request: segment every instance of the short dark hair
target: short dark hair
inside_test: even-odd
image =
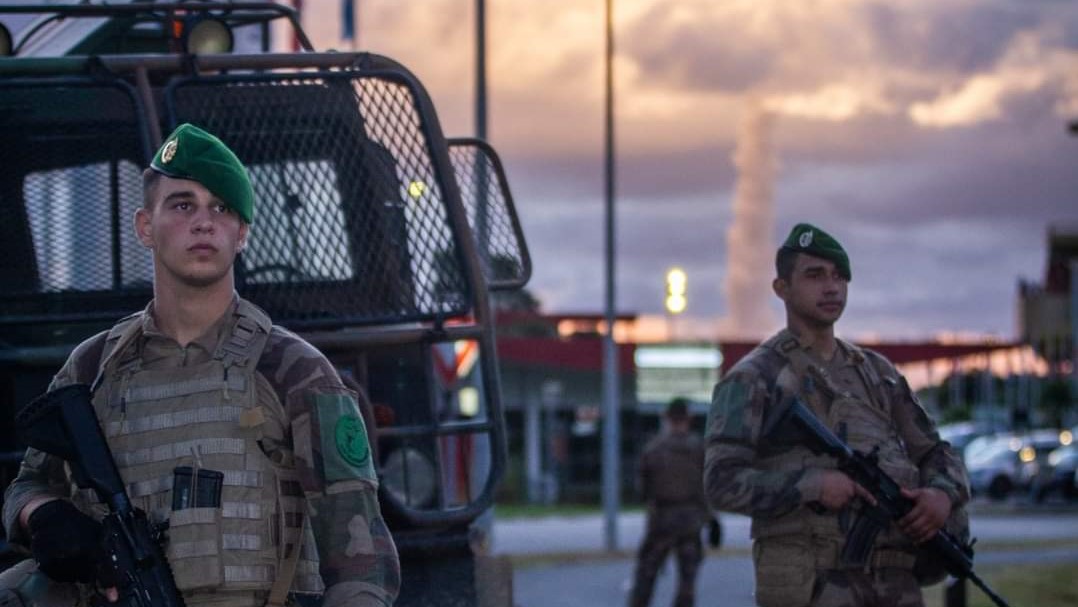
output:
[[[687,420],[689,417],[689,409],[688,411],[689,399],[682,397],[678,397],[671,400],[667,406],[664,414],[666,418],[675,421]]]
[[[784,247],[780,247],[776,254],[775,260],[776,274],[778,278],[788,281],[791,280],[796,263],[796,259],[800,252],[790,248]]]
[[[142,176],[143,200],[143,207],[147,209],[151,209],[154,201],[154,193],[162,175],[163,174],[151,168],[148,168],[143,171]]]

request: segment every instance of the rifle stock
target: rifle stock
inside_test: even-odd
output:
[[[92,489],[110,511],[103,519],[103,549],[117,584],[120,599],[113,604],[98,598],[97,603],[114,607],[184,607],[183,599],[175,584],[171,570],[144,512],[132,506],[93,409],[90,387],[84,384],[75,384],[46,393],[33,400],[16,415],[15,421],[20,437],[30,446],[63,459],[69,463],[74,478],[79,487]]]
[[[843,559],[855,553],[854,557],[867,556],[879,527],[873,527],[874,519],[888,523],[900,519],[914,507],[914,502],[901,494],[901,488],[878,464],[876,453],[863,454],[853,449],[829,429],[797,398],[792,398],[784,410],[766,423],[762,435],[779,444],[800,444],[819,454],[825,454],[837,459],[839,469],[871,493],[877,501],[863,525],[855,525],[856,536],[849,539],[843,550]],[[965,544],[944,529],[940,529],[926,544],[927,549],[939,559],[947,573],[957,578],[969,579],[999,607],[1010,607],[1006,601],[995,592],[974,572],[972,544]]]

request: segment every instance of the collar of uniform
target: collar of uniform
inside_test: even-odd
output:
[[[233,293],[233,298],[226,311],[201,334],[193,340],[189,345],[193,344],[210,353],[215,351],[220,340],[222,332],[228,322],[235,314],[239,304],[238,294]],[[153,301],[151,301],[144,312],[142,319],[142,330],[145,338],[165,339],[175,342],[174,338],[162,332],[157,326],[153,311]]]
[[[784,328],[779,334],[778,344],[781,350],[788,351],[796,347],[805,351],[819,364],[826,366],[832,366],[837,363],[846,364],[856,364],[859,360],[860,354],[855,347],[841,339],[835,338],[837,346],[832,358],[826,361],[813,347],[816,341],[812,335],[802,336],[795,333],[788,328]],[[839,359],[834,358],[837,355]]]
[[[852,344],[841,339],[836,339],[838,346],[836,353],[842,356],[842,359],[846,365],[854,366],[860,364],[864,357],[860,350]]]
[[[780,331],[778,338],[779,347],[786,352],[796,347],[806,351],[810,351],[815,339],[810,336],[800,336],[788,328],[785,328]]]

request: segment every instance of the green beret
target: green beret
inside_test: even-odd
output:
[[[798,223],[792,230],[782,246],[782,250],[794,251],[826,259],[833,262],[839,270],[842,276],[848,281],[852,278],[848,255],[839,242],[826,232],[815,226],[805,223]]]
[[[157,152],[151,163],[152,169],[169,177],[192,180],[200,183],[249,224],[253,223],[254,205],[254,193],[245,167],[232,151],[217,137],[193,125],[185,123],[176,128]]]

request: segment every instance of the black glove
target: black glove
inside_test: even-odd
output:
[[[31,542],[31,550],[41,569],[48,577],[56,581],[90,583],[95,581],[102,554],[102,525],[76,508],[70,501],[57,499],[45,503],[36,508],[28,519]]]
[[[713,517],[709,522],[708,527],[708,543],[711,548],[717,549],[721,546],[722,538],[722,528],[719,520],[717,517]]]

